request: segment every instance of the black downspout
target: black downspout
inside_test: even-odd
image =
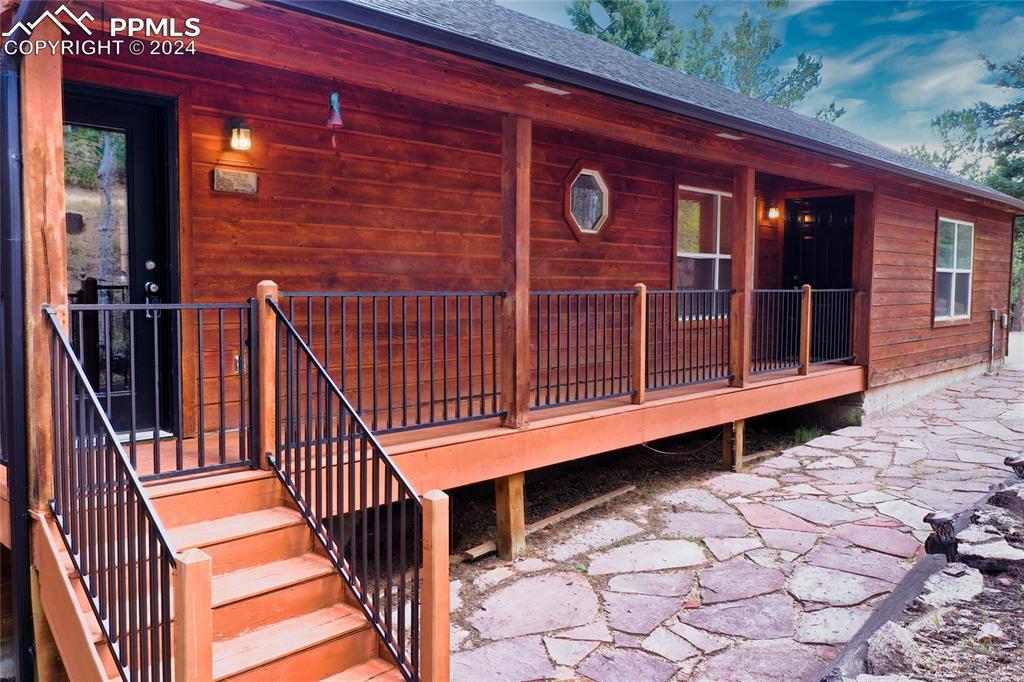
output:
[[[15,664],[15,680],[29,682],[35,678],[35,647],[32,615],[28,456],[26,434],[30,427],[26,406],[25,312],[23,248],[22,172],[20,101],[20,55],[10,55],[4,50],[0,56],[2,79],[0,95],[0,151],[2,158],[0,169],[0,293],[2,300],[3,361],[5,370],[0,395],[5,407],[2,411],[3,450],[6,454],[10,509],[11,561]],[[39,0],[26,0],[20,7],[13,24],[33,22],[45,10],[45,3]]]

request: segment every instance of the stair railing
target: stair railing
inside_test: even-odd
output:
[[[44,309],[52,325],[51,354],[54,458],[54,499],[50,502],[56,523],[122,677],[126,680],[170,681],[175,678],[172,663],[172,575],[176,566],[175,553],[164,529],[92,386],[55,310],[48,306]]]
[[[422,501],[276,301],[266,298],[276,320],[275,390],[275,452],[268,457],[271,466],[288,490],[305,519],[406,679],[436,679],[428,669],[434,660],[431,651],[421,651],[421,620],[434,610],[422,600],[420,563],[424,540],[424,507],[429,498]],[[443,547],[446,570],[447,545]],[[428,622],[423,629],[434,630]]]

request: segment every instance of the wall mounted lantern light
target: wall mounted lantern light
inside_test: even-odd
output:
[[[775,220],[779,218],[780,212],[778,207],[774,205],[770,205],[767,210],[767,217],[771,220]]]
[[[228,125],[230,132],[230,149],[238,151],[250,151],[252,144],[252,132],[247,123],[242,118],[233,118],[228,121]]]

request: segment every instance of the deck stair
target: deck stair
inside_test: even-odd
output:
[[[147,485],[147,490],[179,553],[197,547],[212,558],[213,680],[345,680],[349,682],[402,680],[402,676],[378,642],[378,638],[330,561],[322,554],[301,514],[290,505],[283,486],[270,471],[251,470]]]

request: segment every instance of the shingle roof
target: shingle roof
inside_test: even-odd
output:
[[[988,198],[1024,209],[1024,202],[929,165],[834,125],[713,85],[659,65],[596,38],[519,13],[488,0],[336,0],[332,2],[311,2],[307,0],[278,0],[283,4],[373,28],[465,55],[507,65],[534,74],[593,89],[740,130],[817,149],[823,146],[838,156]]]

